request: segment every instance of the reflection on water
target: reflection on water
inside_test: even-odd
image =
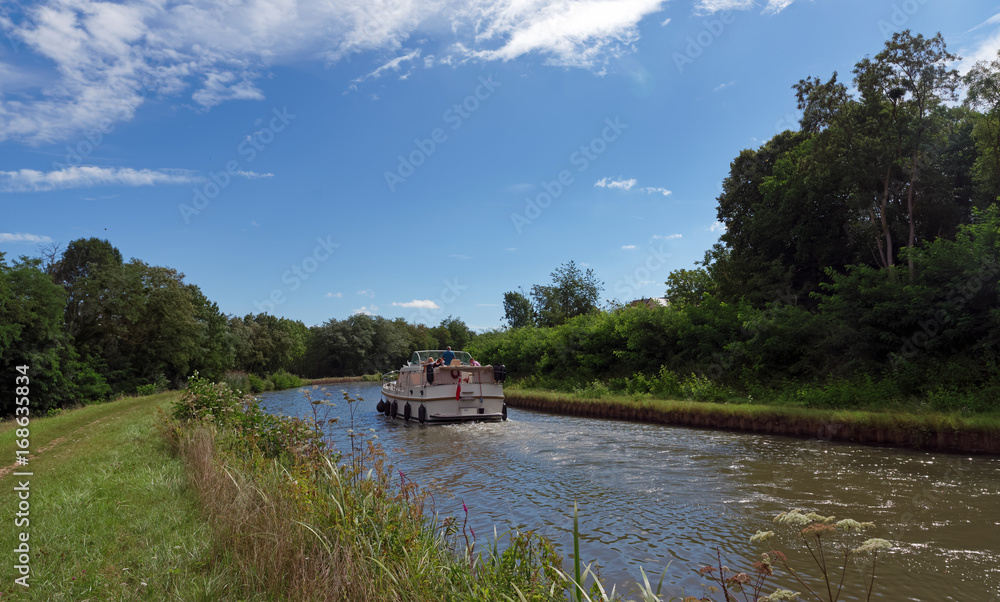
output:
[[[375,411],[380,389],[369,382],[329,386],[340,422],[330,433],[343,450],[350,416],[340,390],[365,399],[356,405],[355,429],[374,429],[398,469],[423,487],[434,487],[433,509],[444,515],[461,516],[463,500],[470,510],[470,524],[479,537],[513,527],[536,530],[553,540],[567,560],[572,556],[572,512],[574,501],[579,504],[582,559],[596,562],[605,581],[628,590],[639,575],[639,567],[657,575],[666,568],[669,595],[700,595],[703,590],[696,569],[720,548],[729,566],[746,570],[759,553],[747,543],[754,532],[776,528],[770,521],[779,511],[800,507],[839,517],[875,522],[879,528],[867,535],[892,540],[897,546],[878,565],[879,600],[1000,600],[1000,460],[779,437],[553,415],[511,409],[508,422],[429,426],[390,420]],[[303,416],[311,412],[302,394],[294,390],[265,394],[262,404],[271,412]],[[799,592],[792,582],[781,584]]]

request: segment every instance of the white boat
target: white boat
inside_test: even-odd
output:
[[[453,351],[454,357],[448,365],[436,366],[429,362],[445,355],[445,350],[423,350],[414,352],[408,364],[398,370],[383,376],[382,397],[377,406],[378,411],[390,417],[427,423],[471,421],[498,421],[507,419],[507,410],[502,389],[506,376],[506,368],[502,365],[472,366],[470,353],[462,351]]]

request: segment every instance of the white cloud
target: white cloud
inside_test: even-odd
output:
[[[340,292],[335,293],[331,292],[327,292],[325,296],[327,298],[342,298],[343,294]]]
[[[359,290],[356,294],[360,296],[367,296],[373,298],[375,295],[374,291],[373,291],[369,289],[361,289],[363,290]]]
[[[726,231],[726,226],[720,221],[717,220],[711,224],[707,229],[711,232]]]
[[[16,171],[0,171],[0,192],[39,192],[55,190],[101,186],[146,186],[162,184],[186,184],[202,181],[203,178],[188,170],[170,169],[151,169],[113,168],[90,166],[76,166],[47,172],[29,169],[23,169]]]
[[[758,5],[757,0],[698,0],[693,11],[697,14],[709,14],[721,11],[736,10],[748,10]],[[792,4],[796,0],[768,0],[762,12],[765,14],[777,14]]]
[[[636,179],[620,180],[613,180],[609,178],[603,178],[595,183],[594,186],[604,188],[629,190],[637,183]]]
[[[978,62],[983,61],[990,62],[998,59],[998,50],[1000,50],[1000,19],[1000,12],[975,27],[967,33],[983,28],[993,29],[992,33],[988,33],[979,37],[972,48],[962,49],[958,54],[963,57],[956,66],[960,72],[965,73]]]
[[[713,91],[717,92],[722,90],[735,84],[735,80],[729,82],[721,84],[715,88],[714,87]]]
[[[755,0],[698,0],[695,6],[695,12],[698,14],[709,14],[721,11],[730,10],[747,10],[751,8],[756,4]]]
[[[476,5],[461,14],[464,19],[482,20],[483,25],[477,29],[476,42],[481,43],[501,40],[502,46],[492,50],[469,51],[468,54],[481,59],[508,61],[530,53],[548,54],[547,64],[562,66],[593,67],[607,51],[616,52],[628,49],[639,38],[637,25],[644,17],[661,9],[662,0],[550,0],[539,2],[510,2]]]
[[[671,18],[666,18],[661,24],[661,26],[665,26],[669,24],[671,22]]]
[[[675,234],[663,235],[653,235],[653,239],[671,240],[678,239],[682,238],[682,234],[676,233]]]
[[[634,250],[637,248],[636,245],[622,245],[621,249],[626,250]]]
[[[399,303],[400,302],[393,302],[391,306],[398,307],[434,310],[440,309],[440,306],[432,300],[419,300],[415,299],[411,301]]]
[[[239,170],[235,172],[234,171],[234,175],[240,176],[248,179],[252,179],[269,178],[275,175],[272,173],[261,173],[250,171]]]
[[[672,194],[672,191],[661,187],[645,187],[641,190],[649,194],[660,194],[664,196],[668,196]]]
[[[48,236],[25,233],[0,233],[0,243],[15,243],[19,242],[38,243],[51,243],[52,239]]]
[[[512,2],[508,0],[413,2],[358,0],[253,0],[222,2],[211,0],[122,0],[114,3],[85,0],[43,0],[25,4],[16,20],[0,14],[0,32],[21,55],[34,55],[30,70],[16,69],[0,56],[0,75],[16,74],[17,81],[45,81],[28,89],[32,95],[6,96],[0,91],[0,141],[9,138],[33,144],[54,142],[96,130],[107,134],[109,125],[131,119],[147,97],[167,98],[188,96],[196,108],[204,110],[230,100],[259,100],[265,97],[257,82],[273,73],[273,67],[317,59],[332,64],[367,51],[393,57],[358,80],[374,79],[391,72],[478,60],[513,60],[527,55],[542,56],[547,64],[603,70],[610,57],[633,50],[642,20],[660,11],[666,0],[538,0]],[[447,42],[429,37],[446,31]],[[417,50],[407,44],[425,45]]]
[[[777,14],[792,4],[796,0],[769,0],[763,12],[766,14]]]
[[[366,315],[370,316],[375,314],[373,313],[378,311],[378,307],[374,305],[368,306],[363,306],[357,309],[352,312],[353,315]]]

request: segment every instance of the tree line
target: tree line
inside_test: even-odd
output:
[[[126,262],[119,250],[106,240],[91,238],[72,241],[62,253],[51,247],[39,258],[22,257],[11,262],[0,252],[0,382],[13,383],[17,365],[30,366],[32,404],[37,411],[103,400],[151,385],[161,388],[181,386],[194,371],[214,380],[236,371],[261,376],[287,372],[313,378],[367,374],[393,369],[403,364],[417,348],[463,347],[474,334],[460,319],[449,317],[434,327],[375,316],[355,315],[343,320],[331,319],[318,326],[307,327],[303,322],[266,314],[227,317],[195,284],[186,283],[182,274],[171,268],[150,265],[136,258]],[[0,416],[13,413],[13,397],[0,400]]]

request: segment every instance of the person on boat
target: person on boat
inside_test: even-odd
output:
[[[470,365],[473,366],[481,366],[481,365],[478,361],[473,358],[470,358]]]
[[[425,366],[430,364],[434,364],[435,359],[433,356],[429,356],[426,360],[423,361],[421,365]]]
[[[432,365],[436,367],[439,367],[445,364],[443,358],[438,358],[438,359],[434,361]]]
[[[443,364],[446,365],[450,365],[453,359],[455,359],[455,355],[452,351],[450,346],[447,346],[445,351],[442,356]]]

